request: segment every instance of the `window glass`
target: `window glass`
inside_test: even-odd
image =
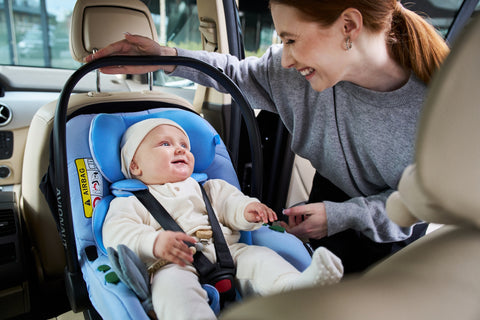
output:
[[[0,48],[0,64],[30,66],[64,68],[74,69],[81,65],[72,59],[69,50],[68,36],[70,19],[75,0],[16,0],[10,1],[0,0]]]
[[[249,11],[245,11],[240,13],[242,29],[244,37],[245,53],[246,56],[261,56],[266,50],[276,39],[276,35],[272,19],[270,13],[258,13]]]
[[[408,1],[402,1],[404,7],[416,12],[422,16],[428,21],[438,30],[441,35],[445,37],[454,18],[463,1],[464,0],[436,0],[416,1],[415,3],[407,0]]]
[[[160,0],[150,2],[149,7],[155,23],[157,27],[159,42],[163,45],[167,44],[172,47],[177,47],[192,50],[202,50],[201,35],[199,31],[199,22],[198,18],[196,0]],[[193,86],[193,82],[173,77],[166,77],[162,71],[157,71],[154,76],[155,85],[175,87],[184,87]]]
[[[12,35],[12,39],[15,46],[13,52],[15,56],[16,64],[32,66],[44,66],[49,63],[48,58],[48,45],[51,44],[51,32],[43,33],[48,29],[48,25],[44,24],[45,20],[40,10],[40,0],[28,0],[23,3],[18,0],[11,2],[12,7],[10,9],[13,14],[10,18],[13,22],[14,27]],[[44,47],[44,41],[46,41],[46,45]]]
[[[7,31],[8,25],[5,12],[6,12],[5,7],[5,2],[4,0],[0,0],[0,62],[1,64],[5,64],[5,62],[9,61],[9,48],[8,33]]]
[[[51,36],[49,40],[49,47],[51,51],[52,67],[59,68],[78,68],[81,64],[75,61],[74,61],[71,55],[69,47],[69,34],[72,11],[76,0],[46,0],[46,6],[49,17],[49,33]]]
[[[72,59],[69,50],[68,38],[71,15],[76,0],[0,0],[0,64],[77,69],[80,64]],[[201,49],[201,39],[197,14],[196,0],[154,0],[148,1],[157,29],[161,43],[182,48],[196,50]],[[246,56],[256,55],[260,57],[273,42],[279,41],[276,36],[268,7],[268,0],[239,0],[240,21],[244,40]],[[428,0],[416,1],[402,0],[404,6],[422,14],[445,36],[454,17],[463,0]],[[156,77],[158,84],[166,80],[160,73]]]
[[[254,1],[246,0],[240,0],[239,7],[239,12],[242,31],[244,40],[245,52],[245,56],[261,56],[271,44],[279,41],[276,35],[267,0],[258,0]]]
[[[72,59],[69,50],[69,27],[75,0],[0,0],[0,64],[77,69],[81,64]],[[195,0],[160,0],[156,1],[148,1],[161,43],[183,48],[196,50],[201,49],[201,40]]]
[[[274,42],[280,41],[276,35],[268,6],[268,0],[240,0],[239,7],[246,54],[247,57],[253,55],[260,56],[265,52],[266,48]],[[445,37],[454,18],[463,1],[464,0],[423,0],[419,1],[401,0],[402,4],[407,8],[418,13],[425,18],[438,30],[441,35]],[[476,11],[480,11],[480,4],[476,7]]]

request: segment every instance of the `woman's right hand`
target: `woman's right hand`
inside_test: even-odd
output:
[[[328,228],[326,212],[324,203],[321,202],[317,203],[312,203],[291,207],[287,209],[284,209],[283,213],[288,216],[289,223],[280,222],[281,226],[285,228],[290,233],[302,239],[320,239],[328,235]]]
[[[177,52],[176,49],[160,45],[152,39],[138,35],[133,35],[125,32],[125,39],[116,42],[109,45],[86,57],[84,62],[89,62],[102,57],[117,55],[128,55],[132,56],[139,55],[149,55],[172,56],[176,56]],[[161,69],[167,72],[172,72],[176,66],[170,65],[166,65],[162,66],[114,66],[101,68],[100,71],[107,74],[141,74],[155,71]]]

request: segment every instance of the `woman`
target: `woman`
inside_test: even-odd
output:
[[[254,107],[278,113],[292,137],[292,151],[310,161],[317,171],[309,204],[287,209],[283,212],[289,217],[288,231],[302,238],[310,238],[315,246],[326,245],[343,260],[346,273],[360,270],[421,235],[425,228],[412,236],[413,228],[400,228],[389,220],[385,212],[385,201],[397,186],[402,170],[413,161],[416,124],[429,81],[449,51],[443,40],[429,24],[395,0],[356,1],[270,0],[270,8],[276,30],[284,45],[273,46],[260,58],[251,57],[241,61],[228,55],[163,47],[145,38],[126,34],[125,39],[96,52],[95,58],[116,54],[145,54],[178,55],[197,58],[222,69],[239,85]],[[203,77],[200,73],[184,67],[164,66],[165,71],[222,90],[212,81]],[[140,67],[119,66],[102,69],[105,73],[142,73],[153,70],[151,66]],[[92,55],[85,60],[92,61]]]

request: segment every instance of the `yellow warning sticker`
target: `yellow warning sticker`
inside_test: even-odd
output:
[[[103,183],[102,178],[95,164],[91,158],[87,158],[85,159],[76,159],[75,162],[80,185],[80,189],[82,196],[82,200],[85,218],[91,218],[92,216],[94,207],[103,196]]]

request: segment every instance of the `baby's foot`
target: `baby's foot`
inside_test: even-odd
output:
[[[341,260],[335,255],[327,249],[323,247],[318,247],[313,254],[311,265],[304,270],[297,279],[295,285],[296,288],[309,287],[319,285],[330,285],[339,282],[343,275],[343,266]]]

